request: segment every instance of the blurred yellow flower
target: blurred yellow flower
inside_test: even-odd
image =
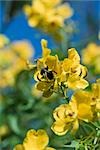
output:
[[[0,87],[6,87],[8,85],[13,85],[14,83],[13,73],[12,70],[11,66],[12,66],[15,60],[15,56],[14,53],[13,53],[9,50],[11,49],[3,48],[2,49],[0,52]]]
[[[9,133],[9,129],[7,125],[5,124],[1,125],[0,126],[0,138],[8,134]]]
[[[6,47],[5,46],[0,49],[0,87],[5,88],[3,87],[9,86],[13,86],[14,84],[16,75],[21,71],[26,69],[27,68],[26,63],[27,59],[30,59],[34,53],[33,54],[33,49],[31,45],[28,41],[22,40],[24,41],[18,41],[11,43]]]
[[[1,77],[0,75],[0,88],[4,88],[8,86],[13,86],[14,84],[14,76],[11,68],[11,70],[9,69],[8,69],[4,71],[3,72],[0,68]],[[1,72],[2,72],[2,73],[1,74]]]
[[[43,30],[48,33],[57,34],[57,32],[56,31],[60,29],[64,24],[64,20],[71,17],[73,15],[73,11],[69,4],[65,3],[66,4],[61,4],[61,0],[54,0],[56,1],[50,0],[33,0],[32,2],[32,6],[28,5],[25,5],[24,7],[24,11],[27,17],[28,17],[28,21],[29,25],[33,27],[37,27]]]
[[[49,140],[49,138],[45,130],[39,129],[41,130],[36,131],[33,129],[32,129],[28,131],[23,143],[24,144],[19,144],[15,146],[14,150],[56,150],[54,148],[48,147],[47,147]]]
[[[52,0],[38,0],[40,1],[47,7],[51,7],[51,8],[57,5],[62,1],[60,0],[54,0],[56,1]]]
[[[83,49],[82,55],[83,63],[89,67],[93,67],[96,74],[100,74],[100,64],[99,66],[100,58],[100,46],[94,43],[90,43],[90,45],[89,43],[85,49]]]
[[[4,47],[5,45],[9,43],[9,39],[5,36],[6,35],[0,34],[0,49]]]
[[[22,41],[17,41],[13,43],[12,42],[11,48],[16,54],[17,55],[22,58],[26,60],[32,57],[34,54],[33,48],[29,42],[30,41],[24,40]]]
[[[93,119],[93,115],[90,103],[90,101],[88,101],[88,93],[85,92],[81,90],[77,91],[72,97],[71,102],[70,100],[69,104],[63,104],[59,106],[59,107],[55,109],[53,114],[55,121],[52,126],[51,129],[58,135],[63,135],[67,133],[69,129],[70,130],[74,133],[77,129],[78,129],[80,120],[86,121],[87,122],[92,120]]]

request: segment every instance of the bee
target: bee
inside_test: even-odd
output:
[[[53,80],[54,79],[54,75],[53,72],[55,71],[50,71],[48,70],[48,66],[46,67],[41,69],[40,73],[42,76],[42,78],[46,78],[50,80]],[[40,82],[42,80],[40,79],[39,79],[38,75],[37,77]]]

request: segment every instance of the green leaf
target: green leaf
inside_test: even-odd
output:
[[[16,134],[20,134],[20,130],[18,124],[18,120],[17,116],[13,115],[9,115],[8,118],[8,122],[10,126],[14,133],[15,132]]]

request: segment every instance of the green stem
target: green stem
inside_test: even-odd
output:
[[[62,85],[60,86],[63,96],[67,103],[69,103],[69,100],[67,96],[66,97],[66,92],[63,88]]]
[[[100,127],[96,125],[92,122],[90,122],[91,124],[92,125],[96,128],[100,129]]]
[[[84,120],[83,124],[88,127],[94,132],[95,132],[95,130],[91,125],[90,126],[88,122],[87,124]]]

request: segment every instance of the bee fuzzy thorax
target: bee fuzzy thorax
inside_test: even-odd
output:
[[[48,70],[48,65],[46,68],[42,68],[40,72],[40,73],[44,79],[45,78],[46,78],[50,80],[54,79],[54,75],[53,72]]]

